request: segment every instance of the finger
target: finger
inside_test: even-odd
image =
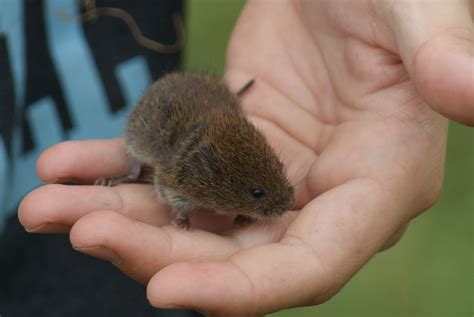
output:
[[[156,307],[188,307],[217,316],[228,316],[259,315],[291,307],[321,303],[335,294],[357,271],[372,256],[378,251],[400,223],[402,215],[392,211],[399,206],[394,206],[372,181],[361,180],[347,183],[322,194],[305,207],[291,225],[281,242],[252,248],[236,253],[227,261],[199,263],[180,263],[171,265],[160,271],[149,281],[147,292],[148,300]]]
[[[40,187],[28,194],[20,204],[18,213],[20,221],[27,231],[41,233],[67,232],[78,219],[91,212],[104,209],[111,210],[137,220],[159,226],[169,224],[173,217],[164,205],[159,203],[151,186],[139,184],[124,184],[113,187],[91,186],[71,186],[55,184],[51,184]]]
[[[473,18],[469,9],[469,2],[462,0],[450,1],[423,2],[411,1],[397,1],[391,10],[392,16],[392,23],[403,60],[415,82],[416,88],[422,96],[436,111],[449,118],[468,125],[474,125],[474,35]]]
[[[97,211],[80,219],[73,227],[70,234],[71,243],[76,250],[113,262],[122,271],[138,281],[145,282],[154,274],[165,266],[178,261],[200,261],[210,259],[225,259],[238,250],[240,246],[235,240],[201,230],[184,230],[169,226],[161,228],[133,220],[111,211]]]
[[[37,172],[40,179],[45,183],[66,182],[76,181],[80,183],[93,183],[97,178],[122,175],[127,173],[130,168],[130,163],[125,151],[124,144],[122,139],[114,139],[112,140],[67,141],[59,143],[49,148],[42,153],[37,162]]]

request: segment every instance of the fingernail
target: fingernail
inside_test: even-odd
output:
[[[163,309],[191,309],[191,307],[183,305],[181,305],[173,303],[160,304],[152,303],[149,301],[148,301],[151,306],[154,306]]]
[[[120,265],[121,261],[118,255],[113,251],[109,249],[102,246],[88,247],[77,247],[73,246],[73,248],[77,251],[105,260],[111,262],[115,265]]]
[[[43,229],[46,225],[47,224],[42,224],[42,225],[32,228],[28,228],[24,227],[24,230],[29,233],[35,233]]]
[[[48,180],[43,181],[43,184],[47,185],[48,184],[53,184],[58,183],[59,179],[60,178],[54,178],[56,179]]]
[[[50,223],[45,223],[33,228],[28,228],[24,227],[24,230],[29,233],[65,233],[69,231],[70,227],[65,225]]]

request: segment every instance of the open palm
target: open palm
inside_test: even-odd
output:
[[[330,298],[378,251],[397,242],[409,221],[436,201],[442,185],[447,128],[447,120],[432,109],[417,92],[425,88],[412,80],[414,68],[424,66],[403,63],[405,51],[398,50],[393,29],[382,21],[383,9],[360,2],[347,2],[344,8],[335,1],[285,2],[271,2],[251,1],[244,10],[229,45],[226,81],[235,92],[252,77],[257,82],[241,99],[247,116],[265,135],[284,163],[291,182],[296,188],[297,207],[276,221],[256,223],[244,228],[232,229],[232,219],[211,214],[193,214],[190,219],[195,229],[187,232],[168,225],[172,216],[155,198],[150,185],[126,184],[113,187],[46,185],[28,195],[20,207],[20,218],[24,226],[35,232],[70,231],[72,244],[78,250],[110,261],[133,278],[148,284],[148,298],[153,305],[160,307],[190,307],[210,315],[229,316],[259,315],[289,307],[317,304]],[[97,178],[123,174],[128,168],[122,140],[64,142],[46,151],[38,161],[38,173],[45,182],[77,181],[87,185]],[[465,85],[456,89],[457,98],[473,98]],[[426,54],[429,62],[431,48],[426,46],[416,54]],[[429,73],[424,83],[431,83]],[[432,98],[442,100],[444,94]]]

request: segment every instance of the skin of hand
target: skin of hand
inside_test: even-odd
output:
[[[147,295],[151,304],[157,307],[191,308],[212,316],[257,316],[287,308],[322,303],[335,295],[364,264],[379,251],[396,243],[411,220],[436,202],[442,187],[448,118],[474,126],[474,42],[471,4],[464,1],[425,2],[407,1],[276,1],[254,0],[247,3],[235,28],[228,50],[228,63],[225,78],[235,92],[251,78],[256,78],[256,85],[243,97],[243,107],[250,120],[261,129],[284,162],[296,191],[297,207],[279,220],[233,230],[230,218],[209,214],[196,214],[190,217],[196,229],[186,232],[168,225],[172,216],[155,198],[150,185],[125,184],[114,187],[88,186],[97,178],[123,174],[128,167],[122,140],[64,142],[44,151],[37,164],[38,176],[46,183],[76,181],[84,186],[48,184],[32,192],[22,200],[18,216],[28,232],[69,232],[73,247],[82,252],[110,261],[126,274],[147,285]]]

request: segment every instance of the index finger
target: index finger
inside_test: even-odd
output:
[[[130,168],[130,161],[126,153],[123,139],[112,139],[110,140],[96,140],[74,141],[67,141],[59,143],[45,150],[38,159],[36,167],[39,178],[46,183],[70,182],[87,183],[92,183],[97,179],[103,177],[119,176],[127,173]]]

